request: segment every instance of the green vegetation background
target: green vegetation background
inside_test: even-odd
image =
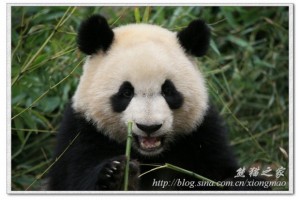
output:
[[[78,51],[76,45],[76,31],[81,21],[93,13],[100,13],[108,18],[109,23],[114,27],[130,23],[152,23],[174,31],[182,30],[193,19],[202,18],[210,25],[212,32],[211,47],[207,55],[199,59],[199,67],[205,74],[212,99],[218,107],[228,126],[232,145],[241,165],[246,167],[259,166],[261,170],[270,167],[275,171],[281,166],[288,168],[289,120],[288,121],[289,100],[288,96],[289,92],[288,27],[288,7],[112,7],[65,7],[53,6],[37,7],[11,7],[11,60],[12,64],[11,71],[11,116],[11,172],[12,190],[37,190],[41,189],[49,168],[53,162],[51,159],[56,135],[65,105],[72,96],[76,88],[82,69],[82,64],[85,56]],[[288,169],[279,180],[288,181]],[[288,186],[275,188],[275,190],[287,190]]]

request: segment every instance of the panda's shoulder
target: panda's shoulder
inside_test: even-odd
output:
[[[70,135],[76,135],[76,132],[80,132],[84,130],[89,130],[89,132],[95,132],[96,130],[91,123],[87,121],[83,114],[74,110],[74,109],[72,106],[72,101],[70,101],[65,107],[63,118],[61,124],[60,131],[58,132],[63,133]]]
[[[201,131],[202,132],[206,133],[205,135],[207,136],[207,133],[214,133],[223,136],[221,135],[226,136],[227,134],[227,127],[224,120],[223,119],[220,115],[220,112],[218,111],[216,106],[212,103],[210,103],[207,110],[205,115],[203,121],[196,131],[197,132]],[[202,135],[204,134],[200,134],[198,135]]]
[[[195,156],[200,156],[202,161],[206,161],[207,163],[211,162],[217,165],[219,164],[225,167],[226,166],[234,169],[237,167],[237,163],[233,153],[233,149],[229,142],[229,136],[227,126],[225,122],[214,105],[210,104],[203,121],[199,127],[191,134],[188,140],[191,150]]]
[[[86,140],[95,141],[107,141],[104,139],[108,138],[102,133],[101,133],[91,121],[87,120],[84,114],[74,110],[72,106],[72,102],[69,102],[66,106],[64,113],[64,117],[63,117],[58,135],[58,137],[63,141],[71,142],[77,135],[80,139],[80,141]]]
[[[202,122],[191,134],[189,139],[196,142],[201,143],[198,145],[201,145],[208,148],[213,148],[216,146],[220,146],[227,145],[228,143],[228,132],[226,123],[220,115],[219,112],[216,107],[213,103],[210,103]]]

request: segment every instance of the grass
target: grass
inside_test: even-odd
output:
[[[289,88],[288,75],[288,7],[282,7],[108,7],[51,7],[28,6],[24,7],[12,7],[12,25],[11,31],[12,59],[11,73],[12,87],[11,108],[12,118],[11,122],[12,182],[12,190],[21,191],[26,189],[31,190],[39,190],[43,184],[43,179],[47,173],[47,169],[53,164],[51,160],[53,148],[55,144],[55,136],[60,123],[64,106],[73,95],[82,71],[81,64],[85,57],[76,49],[76,31],[81,21],[93,13],[100,13],[106,16],[110,24],[114,27],[130,23],[151,23],[159,25],[173,31],[181,30],[193,19],[202,18],[210,25],[212,32],[211,47],[207,55],[199,59],[199,67],[206,76],[211,99],[218,108],[225,119],[229,129],[231,144],[234,148],[241,165],[246,167],[259,166],[263,169],[270,165],[274,171],[281,166],[288,168],[289,130],[288,115],[289,103],[288,92]],[[288,170],[282,179],[288,182]],[[286,186],[274,188],[278,190],[287,190]]]

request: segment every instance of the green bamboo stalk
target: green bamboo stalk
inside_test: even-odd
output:
[[[136,23],[140,23],[141,21],[140,13],[139,8],[140,7],[135,7],[134,10],[134,15]]]
[[[57,131],[53,130],[45,130],[35,129],[31,129],[17,128],[12,127],[11,130],[21,131],[30,132],[34,132],[38,133],[36,132],[45,133],[57,133]]]
[[[158,166],[154,168],[150,169],[150,170],[143,173],[138,176],[139,178],[151,172],[155,171],[159,169],[162,169],[167,167],[166,164],[164,165]]]
[[[148,23],[151,9],[151,7],[147,6],[145,9],[142,21],[144,23]]]
[[[129,121],[127,127],[128,127],[127,132],[127,136],[126,149],[125,153],[126,159],[125,171],[124,178],[124,191],[127,191],[128,189],[129,170],[130,154],[131,150],[132,136],[132,128],[133,122],[131,121]]]

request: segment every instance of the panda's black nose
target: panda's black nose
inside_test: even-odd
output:
[[[150,134],[156,131],[161,128],[162,124],[151,125],[147,125],[141,124],[136,123],[137,127],[148,134]]]

